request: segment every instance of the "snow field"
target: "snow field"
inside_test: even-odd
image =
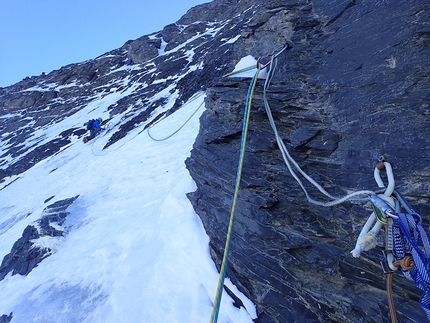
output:
[[[209,255],[208,238],[199,219],[185,195],[196,188],[183,163],[189,155],[199,127],[198,118],[205,108],[201,108],[186,126],[173,137],[161,142],[152,141],[144,131],[138,135],[139,128],[104,151],[99,150],[110,136],[100,136],[85,146],[79,139],[60,153],[36,165],[9,186],[0,191],[0,226],[11,218],[21,219],[14,225],[1,233],[0,255],[6,255],[25,227],[40,218],[44,208],[56,201],[80,195],[68,210],[70,214],[65,223],[69,233],[54,244],[58,251],[44,260],[27,276],[7,276],[0,284],[0,314],[14,313],[12,323],[37,322],[82,322],[125,323],[136,322],[159,323],[171,322],[186,323],[209,322],[219,274]],[[201,103],[202,98],[197,99],[163,120],[150,130],[153,137],[162,138],[176,130]],[[233,307],[231,298],[224,292],[218,322],[252,323],[251,316],[255,317],[255,310],[250,302],[244,299],[251,314]],[[92,106],[94,118],[105,113],[106,104]],[[71,118],[82,118],[64,122],[77,124],[82,121],[84,111]],[[56,196],[45,204],[45,199]],[[21,216],[30,213],[28,217]]]

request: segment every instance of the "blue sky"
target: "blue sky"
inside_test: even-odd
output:
[[[48,0],[0,0],[0,87],[8,86],[18,82],[27,76],[39,75],[43,72],[49,72],[66,65],[91,59],[111,50],[121,47],[127,41],[160,30],[166,25],[175,22],[191,8],[199,4],[210,2],[210,0],[158,0],[154,1],[130,0],[78,0],[70,1]]]

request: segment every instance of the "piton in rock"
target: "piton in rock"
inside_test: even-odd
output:
[[[200,120],[200,131],[186,165],[198,189],[188,196],[210,239],[210,253],[219,270],[221,265],[233,195],[242,129],[242,119],[250,78],[222,78],[245,56],[267,59],[269,54],[286,48],[277,58],[278,64],[267,95],[281,137],[301,168],[333,195],[340,196],[359,190],[374,190],[373,168],[380,155],[386,154],[394,167],[396,187],[422,216],[425,228],[429,233],[430,157],[429,141],[430,135],[430,4],[425,0],[342,0],[336,1],[306,0],[216,0],[191,9],[177,22],[167,26],[161,31],[127,42],[120,48],[79,64],[72,64],[46,74],[27,78],[12,86],[0,89],[1,146],[0,167],[0,190],[19,178],[34,165],[73,145],[85,132],[82,124],[68,124],[68,116],[79,114],[86,117],[94,100],[108,102],[108,120],[112,125],[107,146],[119,141],[135,128],[149,125],[163,116],[175,111],[197,91],[206,91],[206,109]],[[251,109],[248,142],[226,276],[257,306],[257,323],[300,322],[389,322],[389,312],[385,287],[386,278],[379,264],[384,242],[382,229],[376,248],[355,258],[350,254],[361,228],[371,211],[369,202],[347,202],[329,208],[310,204],[297,182],[288,172],[264,109],[263,94],[263,79],[258,79]],[[428,319],[418,304],[422,291],[396,271],[392,285],[399,322],[424,322]],[[321,199],[316,190],[309,189],[311,195]],[[16,269],[17,273],[25,274],[29,271]]]

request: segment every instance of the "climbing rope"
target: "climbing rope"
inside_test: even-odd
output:
[[[223,77],[227,77],[241,73],[243,73],[243,72],[252,70],[256,68],[256,66],[254,63],[253,65],[237,70],[235,70],[231,72],[224,75],[223,76]]]
[[[305,194],[308,201],[313,204],[327,207],[337,205],[358,196],[367,196],[375,193],[372,191],[364,190],[355,192],[339,198],[334,197],[330,194],[320,185],[301,169],[297,162],[292,158],[278,133],[267,97],[267,93],[269,89],[272,78],[277,67],[277,57],[286,47],[279,52],[279,53],[272,55],[271,60],[267,64],[269,67],[264,85],[263,94],[263,100],[266,112],[268,116],[270,124],[274,132],[277,143],[280,149],[285,163],[290,173],[297,182]],[[312,198],[302,182],[295,172],[292,166],[310,183],[320,191],[320,192],[331,200],[326,202],[318,201]]]
[[[225,277],[231,240],[233,224],[237,201],[239,192],[242,170],[245,152],[248,127],[250,115],[250,111],[254,90],[261,69],[259,65],[255,74],[251,82],[248,90],[244,113],[242,134],[239,159],[233,200],[228,229],[227,236],[221,268],[220,273],[219,280],[210,322],[217,323],[220,306]]]
[[[374,174],[375,180],[385,193],[370,196],[373,211],[359,235],[355,248],[351,253],[355,257],[359,257],[361,251],[366,251],[376,247],[376,237],[383,225],[386,233],[384,256],[381,264],[383,271],[387,274],[386,287],[390,315],[392,323],[397,323],[397,317],[393,298],[392,285],[393,273],[400,267],[404,277],[413,281],[416,287],[420,288],[424,292],[419,302],[430,322],[430,277],[429,273],[430,259],[430,242],[422,224],[421,217],[413,210],[400,193],[395,190],[395,183],[391,165],[382,157],[375,168]],[[382,169],[386,172],[388,183],[386,188],[380,176]],[[371,230],[369,227],[376,221]]]
[[[430,245],[428,236],[422,226],[421,216],[416,213],[396,213],[398,218],[394,220],[393,229],[394,248],[393,252],[397,259],[401,259],[405,262],[409,263],[409,267],[402,267],[402,272],[404,277],[413,281],[416,287],[420,288],[423,292],[419,302],[430,322],[430,278],[429,274],[430,256]],[[413,258],[408,260],[408,256]],[[410,265],[412,262],[413,266]]]
[[[388,274],[386,284],[390,315],[393,323],[397,322],[396,312],[392,295],[392,280],[394,271],[401,267],[403,275],[407,278],[414,281],[415,285],[424,292],[419,301],[430,322],[430,278],[429,274],[430,260],[430,242],[422,226],[421,218],[395,189],[395,183],[391,164],[386,160],[385,156],[381,157],[374,170],[374,177],[377,184],[380,189],[376,192],[369,190],[358,191],[341,197],[334,197],[300,168],[297,162],[292,158],[278,133],[267,98],[267,94],[277,65],[277,56],[287,48],[285,46],[280,52],[271,55],[271,60],[264,65],[257,63],[258,70],[251,82],[248,92],[246,102],[239,163],[232,208],[218,286],[211,318],[211,323],[216,323],[217,321],[228,259],[233,221],[239,189],[248,125],[250,107],[257,78],[261,69],[269,67],[264,85],[263,100],[267,115],[288,170],[304,192],[308,201],[313,204],[326,207],[333,206],[349,200],[356,200],[361,196],[371,200],[373,211],[359,234],[355,248],[351,252],[354,257],[359,257],[361,252],[369,250],[376,246],[376,236],[385,225],[386,237],[386,246],[384,252],[384,261],[380,261],[384,271]],[[312,198],[296,172],[296,171],[330,200],[326,201],[319,201]],[[225,76],[229,76],[256,68],[252,66],[226,74]],[[380,172],[385,170],[388,182],[387,186],[383,183]],[[402,206],[406,212],[401,212]]]
[[[200,104],[189,117],[179,128],[172,133],[166,137],[160,139],[156,138],[153,137],[150,133],[150,129],[163,119],[165,118],[163,118],[154,123],[148,127],[148,132],[147,130],[148,135],[152,140],[157,141],[163,141],[169,139],[182,129],[192,118],[203,105],[205,101],[203,100]]]
[[[390,196],[394,193],[395,183],[391,164],[387,162],[386,156],[381,156],[374,170],[374,178],[379,188],[384,190],[383,194],[373,195],[370,197],[372,203],[373,211],[366,223],[363,227],[357,240],[356,246],[351,252],[354,257],[359,257],[361,252],[369,250],[375,247],[377,242],[376,237],[383,225],[385,225],[386,239],[384,256],[388,262],[382,263],[383,269],[387,274],[386,285],[386,292],[390,315],[392,323],[397,323],[397,318],[392,290],[393,269],[395,269],[392,255],[390,251],[393,247],[393,238],[390,230],[393,224],[393,217],[386,218],[381,210],[389,212],[391,207],[395,204],[394,199]],[[387,188],[382,180],[380,173],[383,169],[386,171],[388,182]],[[372,229],[369,227],[376,221]],[[394,217],[396,215],[389,213]]]
[[[96,142],[103,137],[109,132],[112,127],[112,123],[110,122],[107,124],[103,133],[98,135],[92,140],[91,149],[93,156],[102,156],[117,150],[121,148],[128,142],[132,141],[144,131],[148,129],[148,134],[150,138],[156,141],[160,141],[165,140],[171,137],[181,130],[191,119],[204,104],[204,99],[201,104],[197,108],[191,115],[179,128],[166,138],[158,139],[153,137],[149,132],[149,129],[159,123],[167,116],[165,115],[147,128],[145,127],[127,141],[118,146],[114,149],[110,149],[106,152],[104,149],[100,149],[100,151],[96,151],[95,146]],[[185,106],[196,100],[205,94],[204,92],[198,92],[189,99],[183,106]]]

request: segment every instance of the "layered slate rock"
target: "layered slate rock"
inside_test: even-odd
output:
[[[279,132],[291,155],[307,173],[333,195],[337,196],[363,189],[376,189],[372,171],[380,155],[387,154],[393,166],[398,189],[422,216],[428,233],[430,178],[428,139],[430,135],[428,106],[430,101],[430,79],[428,31],[429,4],[424,1],[374,1],[308,1],[306,6],[299,6],[296,0],[296,8],[291,1],[284,21],[277,27],[289,41],[290,48],[278,57],[278,68],[268,93],[268,97]],[[257,306],[258,316],[255,322],[385,322],[389,320],[384,276],[379,261],[384,244],[382,230],[377,249],[364,253],[358,260],[350,255],[359,232],[371,211],[369,203],[344,203],[335,207],[325,208],[310,204],[298,184],[289,173],[278,148],[262,102],[263,81],[259,81],[255,90],[240,192],[235,219],[227,274]],[[189,159],[185,162],[198,188],[189,197],[209,236],[211,253],[219,269],[222,259],[232,202],[241,135],[243,112],[250,79],[216,79],[207,92],[206,110],[201,119],[201,129]],[[425,322],[427,318],[417,302],[422,292],[396,272],[393,290],[400,322]],[[266,13],[261,13],[252,32],[264,45],[264,26],[270,19]],[[312,197],[324,200],[320,193],[306,184]]]
[[[43,260],[55,252],[50,246],[45,243],[39,243],[42,239],[51,238],[59,238],[65,235],[66,228],[63,227],[66,218],[70,213],[65,210],[79,197],[75,197],[58,201],[45,208],[41,218],[33,224],[27,226],[24,230],[21,238],[16,241],[13,246],[10,253],[4,257],[0,267],[0,280],[4,279],[8,273],[12,272],[12,275],[18,274],[23,275],[27,275]]]

